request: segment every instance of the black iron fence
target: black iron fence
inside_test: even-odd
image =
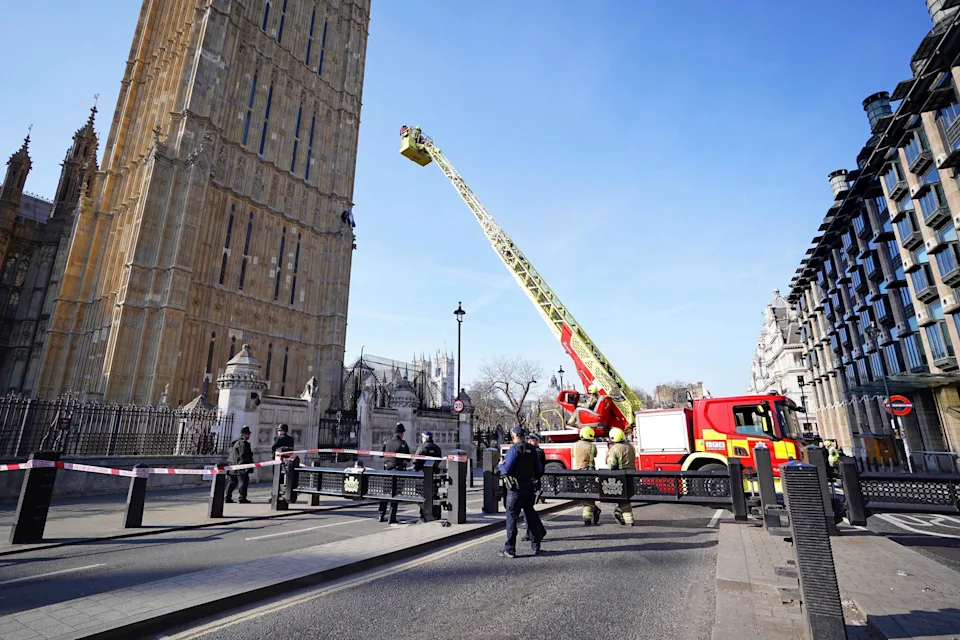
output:
[[[592,471],[548,470],[543,474],[541,481],[544,497],[563,499],[579,499],[607,501],[677,502],[684,503],[732,505],[734,498],[731,491],[731,475],[727,472],[697,471],[621,471],[599,470]],[[743,498],[743,486],[741,481],[733,483],[740,486],[740,497]]]
[[[355,449],[359,446],[360,423],[353,412],[340,412],[339,417],[328,417],[319,419],[319,431],[317,448],[332,448]],[[317,462],[339,462],[356,460],[356,456],[352,454],[317,454]]]
[[[949,514],[960,514],[960,474],[915,473],[911,474],[875,472],[860,472],[852,460],[841,460],[841,476],[846,514],[851,524],[865,525],[868,515],[886,512],[911,512]]]
[[[0,397],[0,458],[20,458],[36,451],[55,451],[64,456],[141,456],[214,455],[224,453],[229,445],[229,435],[232,429],[233,414],[223,415],[215,408],[182,408],[84,403],[65,397],[52,401],[16,396]]]

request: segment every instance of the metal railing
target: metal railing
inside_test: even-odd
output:
[[[68,396],[51,401],[13,395],[0,398],[0,458],[20,458],[38,450],[55,451],[65,456],[147,456],[214,455],[220,454],[228,449],[234,414],[223,415],[217,409],[156,407],[148,406],[81,403]]]
[[[886,512],[910,512],[948,514],[960,514],[960,474],[932,473],[916,473],[912,474],[873,472],[860,472],[852,460],[842,459],[840,465],[846,515],[849,523],[864,526],[869,515]]]

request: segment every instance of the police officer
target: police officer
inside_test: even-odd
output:
[[[574,444],[572,452],[573,456],[573,470],[596,470],[595,458],[598,452],[594,443],[595,433],[592,427],[587,426],[580,429],[580,439]],[[583,506],[582,515],[585,526],[599,524],[600,510],[593,499],[581,501]]]
[[[405,429],[403,423],[397,423],[394,430],[395,436],[382,444],[381,451],[383,452],[409,454],[409,447],[404,439]],[[389,524],[394,524],[398,522],[396,516],[398,505],[398,501],[393,501],[381,500],[379,506],[379,522],[383,522],[387,520],[386,511],[389,503],[390,508]],[[384,457],[383,470],[404,471],[407,467],[407,459],[391,457]]]
[[[619,428],[611,428],[610,433],[610,438],[613,443],[609,448],[606,457],[606,462],[611,470],[636,470],[636,457],[633,445],[626,441],[626,436],[623,430]],[[619,501],[616,506],[614,513],[615,519],[622,525],[633,527],[634,523],[631,501]]]
[[[539,446],[539,435],[530,433],[526,437],[526,441],[534,450],[539,462],[541,469],[545,469],[546,463],[545,453]],[[534,504],[547,502],[542,497],[542,484],[541,486],[542,471],[535,475],[534,484],[534,491],[535,495]],[[527,531],[521,539],[524,541],[530,541],[531,537],[528,523]],[[541,541],[546,535],[546,530],[542,527],[540,535]]]
[[[499,552],[500,557],[516,558],[516,541],[518,530],[518,522],[521,511],[524,513],[531,537],[531,547],[535,555],[540,553],[540,544],[545,531],[543,524],[534,508],[535,493],[534,488],[534,480],[544,470],[532,446],[524,440],[525,432],[520,426],[512,428],[513,446],[509,449],[504,460],[498,467],[508,489],[506,501],[506,523],[507,539],[503,550]]]
[[[244,424],[240,432],[240,437],[231,444],[229,459],[229,465],[253,464],[253,454],[248,441],[251,436],[251,429]],[[250,469],[228,471],[229,480],[226,490],[225,502],[230,503],[234,502],[232,496],[235,489],[239,486],[239,503],[244,504],[250,503],[247,497]]]
[[[277,430],[277,436],[271,448],[272,454],[275,456],[277,452],[293,451],[295,443],[292,437],[288,433],[288,424],[279,424]]]
[[[422,442],[415,453],[418,455],[434,457],[441,457],[442,453],[440,448],[433,440],[432,432],[428,431],[424,431],[421,435]],[[421,512],[420,521],[425,522],[432,519],[433,515],[426,512],[421,505]],[[414,471],[421,471],[424,467],[427,461],[421,460],[414,460]],[[433,466],[435,473],[439,466],[439,461],[433,461]]]

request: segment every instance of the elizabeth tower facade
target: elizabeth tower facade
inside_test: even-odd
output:
[[[56,295],[49,297],[49,333],[43,347],[37,393],[48,398],[69,391],[88,399],[125,403],[153,403],[167,388],[171,402],[185,402],[201,394],[215,396],[217,375],[245,342],[250,344],[274,395],[298,395],[313,376],[327,402],[336,393],[342,372],[352,255],[354,245],[352,203],[369,14],[369,0],[144,0],[102,162],[89,188],[81,192],[68,247],[61,251],[62,278]]]

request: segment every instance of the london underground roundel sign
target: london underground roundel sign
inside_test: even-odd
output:
[[[463,412],[465,407],[464,403],[461,399],[456,399],[453,403],[452,407],[454,412],[459,413]]]
[[[910,413],[914,406],[910,400],[904,396],[900,395],[892,395],[885,403],[884,405],[887,411],[897,416],[904,416]]]

